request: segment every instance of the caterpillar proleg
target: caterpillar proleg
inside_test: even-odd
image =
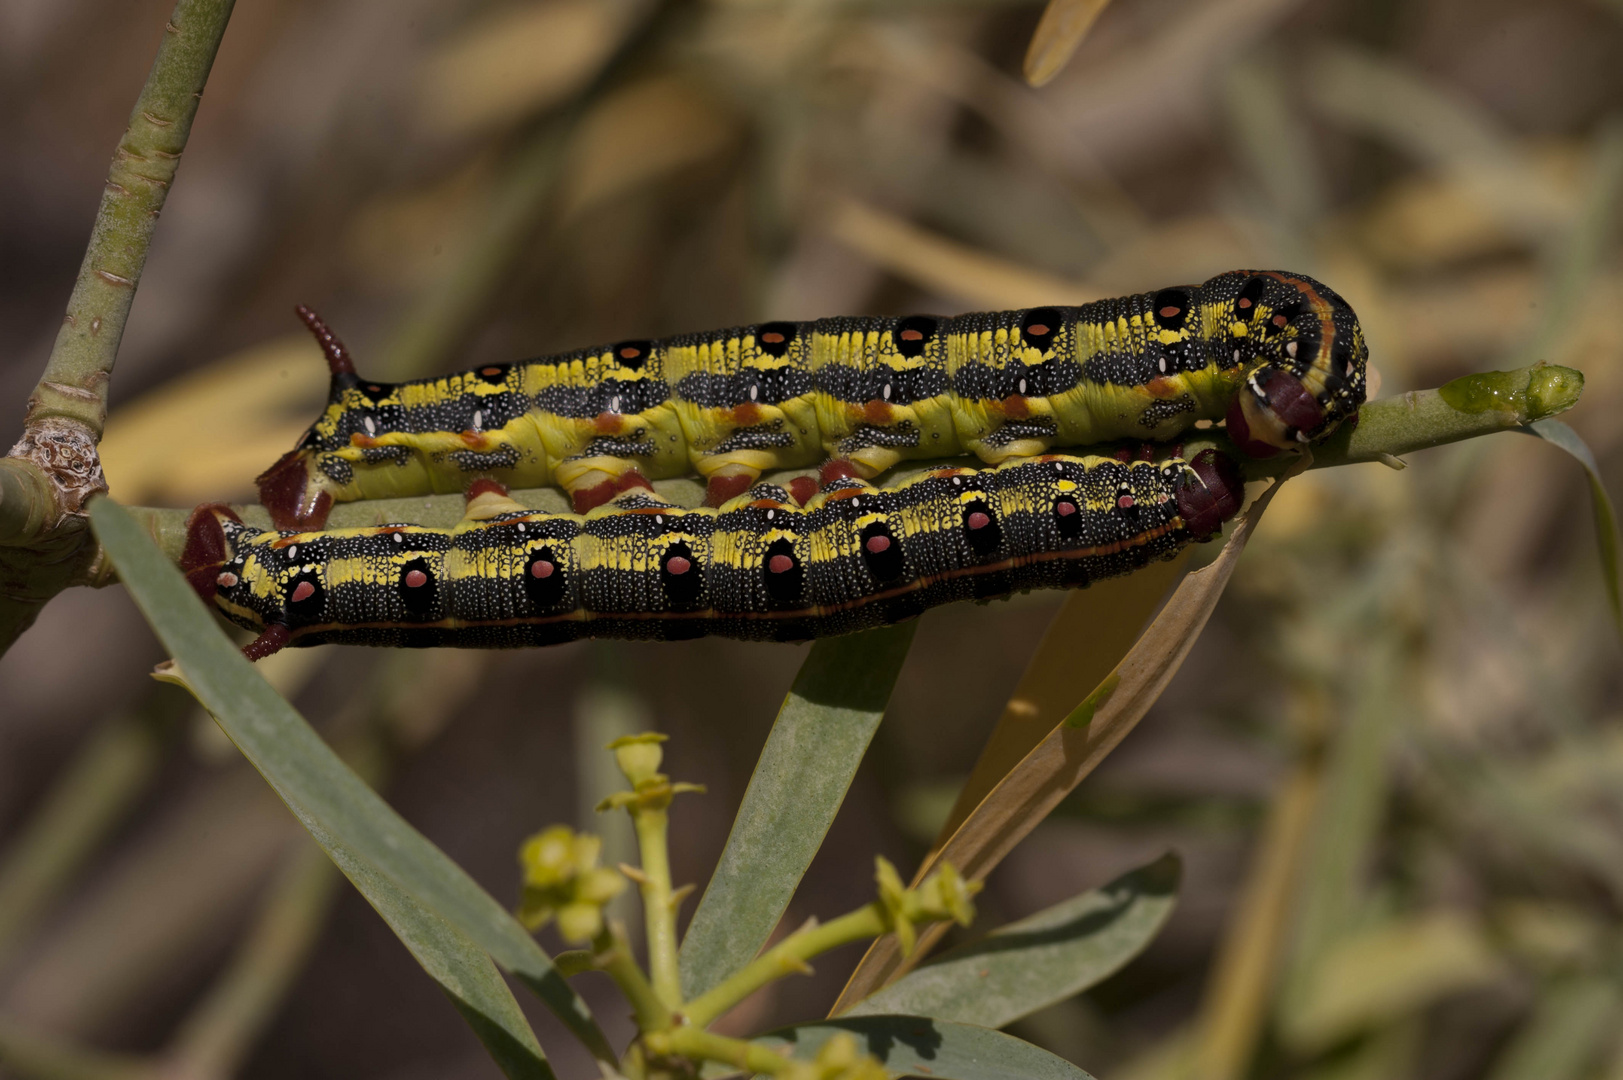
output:
[[[280,529],[320,529],[333,502],[462,490],[481,477],[512,487],[561,486],[581,514],[653,479],[696,474],[708,480],[707,506],[718,507],[748,490],[765,470],[822,467],[822,479],[872,478],[901,461],[973,454],[990,465],[1118,439],[1158,441],[1174,438],[1201,420],[1227,419],[1229,436],[1244,452],[1260,456],[1320,440],[1354,414],[1364,399],[1367,349],[1355,314],[1336,293],[1308,277],[1276,271],[1233,271],[1204,282],[1083,305],[960,315],[775,322],[653,341],[633,341],[395,385],[364,380],[332,332],[306,308],[300,311],[324,347],[332,374],[329,405],[298,446],[259,478],[260,497]],[[790,494],[803,503],[818,487],[807,477]]]

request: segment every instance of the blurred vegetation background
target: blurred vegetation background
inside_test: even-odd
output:
[[[113,495],[125,503],[178,506],[251,494],[251,478],[298,438],[324,396],[325,370],[290,308],[311,303],[377,377],[415,376],[612,340],[769,319],[1075,303],[1252,266],[1304,270],[1338,289],[1362,316],[1384,396],[1476,371],[1546,359],[1586,373],[1585,404],[1569,417],[1617,488],[1623,461],[1623,272],[1614,222],[1623,182],[1623,3],[1607,0],[1116,0],[1065,70],[1039,91],[1019,75],[1041,7],[1011,0],[285,0],[238,5],[130,318],[103,452]],[[1596,565],[1583,477],[1554,447],[1505,436],[1418,455],[1402,473],[1373,466],[1308,473],[1280,494],[1187,667],[1139,731],[995,872],[981,901],[986,924],[1026,914],[1175,848],[1187,866],[1179,909],[1149,952],[1099,988],[1023,1023],[1018,1032],[1105,1078],[1623,1078],[1623,667]],[[431,982],[189,700],[146,679],[161,652],[121,590],[64,593],[0,663],[0,1036],[163,1055],[188,1077],[486,1077],[496,1070]],[[712,642],[594,643],[494,655],[310,649],[277,656],[267,672],[424,832],[500,897],[517,897],[519,840],[552,821],[608,831],[611,861],[630,849],[590,808],[614,782],[603,742],[649,725],[670,733],[669,771],[711,791],[678,807],[673,838],[676,880],[704,883],[802,647]],[[0,0],[0,415],[14,437],[76,272],[111,152],[161,36],[169,1]],[[927,614],[884,725],[787,924],[865,901],[875,851],[909,869],[924,851],[1061,597],[1045,594]],[[729,1023],[740,1032],[822,1014],[857,957],[853,950],[774,990]],[[551,1017],[531,1009],[544,1046],[569,1053]],[[600,1014],[613,993],[584,980]]]

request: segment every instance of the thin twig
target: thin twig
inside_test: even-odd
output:
[[[0,463],[0,653],[29,625],[45,602],[68,585],[83,580],[95,552],[82,511],[84,500],[106,488],[96,447],[103,430],[111,372],[157,221],[175,176],[211,68],[235,0],[177,0],[155,60],[113,159],[84,259],[61,328],[44,371],[28,403],[23,436]]]

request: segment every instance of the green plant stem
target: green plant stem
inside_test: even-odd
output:
[[[653,987],[666,1006],[673,1009],[681,1004],[682,999],[678,960],[676,913],[668,855],[668,812],[663,808],[638,808],[633,806],[631,812],[638,840],[641,860],[639,886],[643,902],[650,975]]]
[[[614,981],[632,1006],[639,1030],[645,1032],[663,1030],[673,1023],[673,1012],[662,1000],[635,961],[623,927],[611,921],[593,941],[592,966],[607,973]]]
[[[109,378],[150,242],[185,148],[205,84],[234,5],[234,0],[177,0],[156,58],[113,158],[86,254],[44,374],[29,402],[27,424],[52,416],[75,421],[99,437],[104,422]]]
[[[811,958],[836,947],[879,936],[890,929],[881,903],[874,902],[824,924],[811,924],[795,932],[704,994],[690,1002],[683,1009],[684,1016],[696,1027],[705,1027],[752,993],[769,983],[790,974],[806,972]]]
[[[95,447],[103,431],[111,372],[158,218],[178,167],[211,68],[235,0],[177,0],[158,52],[114,155],[87,249],[63,322],[42,375],[28,401],[22,439],[0,463],[0,653],[30,625],[45,602],[70,584],[83,583],[96,552],[83,515],[84,500],[107,489]]]
[[[752,1073],[779,1074],[791,1064],[790,1060],[761,1046],[742,1040],[714,1034],[695,1027],[684,1026],[667,1031],[651,1033],[644,1037],[643,1044],[650,1053],[659,1056],[680,1056],[699,1061],[713,1061]]]

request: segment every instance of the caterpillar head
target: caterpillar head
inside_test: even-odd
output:
[[[1189,461],[1174,489],[1179,514],[1189,532],[1197,538],[1204,540],[1217,533],[1225,522],[1238,512],[1244,500],[1244,481],[1237,464],[1232,457],[1214,449],[1205,449]]]
[[[1338,294],[1312,279],[1272,270],[1224,276],[1238,279],[1231,326],[1235,342],[1247,341],[1260,363],[1251,370],[1228,411],[1226,421],[1230,439],[1252,457],[1268,457],[1284,449],[1296,449],[1325,439],[1343,422],[1354,416],[1365,399],[1368,352],[1356,314]]]
[[[253,546],[252,541],[264,535],[261,530],[244,524],[234,511],[220,503],[198,506],[188,520],[185,547],[179,564],[189,584],[208,603],[217,607],[230,621],[250,629],[260,629],[281,616],[280,606],[250,579],[264,574],[263,568],[245,567],[245,557]]]

